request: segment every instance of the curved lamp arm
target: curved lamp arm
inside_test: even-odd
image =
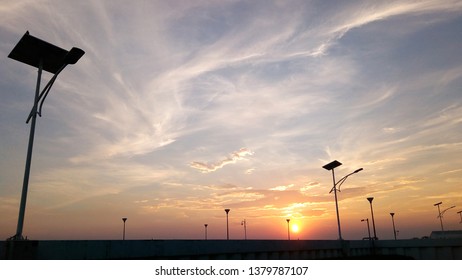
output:
[[[331,193],[336,187],[339,192],[340,192],[340,186],[345,182],[348,177],[363,170],[363,168],[360,168],[358,169],[353,172],[346,175],[337,181],[329,193]],[[338,189],[337,187],[338,185]]]

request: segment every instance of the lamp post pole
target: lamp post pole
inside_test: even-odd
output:
[[[368,218],[364,219],[362,219],[361,222],[367,221],[365,222],[367,222],[368,236],[369,240],[371,240],[371,236],[369,222]]]
[[[28,30],[16,45],[8,56],[10,58],[37,68],[38,72],[34,102],[32,109],[26,122],[27,123],[32,119],[30,130],[27,155],[26,160],[20,204],[16,234],[8,239],[10,240],[23,240],[23,228],[26,205],[29,181],[33,147],[37,115],[41,116],[41,110],[43,103],[59,73],[69,64],[74,64],[82,57],[85,52],[75,47],[68,51],[30,35]],[[54,74],[41,93],[40,90],[42,71],[46,71]]]
[[[204,224],[205,232],[205,240],[207,240],[207,230],[208,224]]]
[[[228,214],[230,210],[231,209],[225,209],[226,215],[226,220],[227,236],[227,240],[229,240],[229,225],[228,218]]]
[[[323,166],[324,169],[333,171],[332,172],[333,184],[332,190],[328,193],[334,192],[335,203],[336,207],[336,212],[338,228],[339,240],[343,240],[341,232],[341,228],[340,221],[338,204],[337,191],[341,192],[340,191],[340,186],[345,182],[348,177],[363,170],[363,168],[358,169],[351,173],[343,177],[338,181],[336,183],[334,169],[339,166],[343,164],[336,160],[333,161]]]
[[[241,222],[241,226],[242,224],[244,228],[244,234],[245,240],[247,240],[246,225],[246,220],[245,219]]]
[[[373,211],[372,202],[374,198],[372,197],[368,197],[367,200],[369,201],[371,210],[372,220],[373,226],[374,236],[374,240],[378,240],[377,239],[375,224],[374,214]]]
[[[332,169],[333,186],[335,202],[336,209],[336,213],[338,226],[338,230],[339,240],[342,240],[341,227],[340,223],[339,210],[338,205],[337,190],[336,186],[335,177],[334,169]]]
[[[22,191],[21,196],[20,207],[18,219],[17,230],[15,235],[15,239],[22,240],[23,238],[22,234],[25,214],[26,205],[28,190],[29,181],[31,164],[33,147],[35,131],[37,114],[33,113],[32,120],[30,130],[28,146],[25,168]],[[43,65],[43,61],[44,60],[40,59],[38,70],[34,103],[32,111],[37,112],[37,105],[39,101],[39,97],[41,78]]]
[[[450,209],[454,208],[456,206],[452,206],[443,210],[444,211],[440,211],[440,205],[443,203],[441,202],[437,203],[436,203],[433,205],[438,207],[438,210],[439,214],[438,217],[439,217],[442,231],[442,235],[444,239],[445,238],[445,234],[443,226],[443,217],[444,213]]]
[[[397,240],[396,230],[395,228],[394,217],[395,213],[391,212],[390,214],[392,219],[393,231],[394,235],[394,239]]]
[[[461,219],[459,223],[462,223],[462,211],[458,211],[457,214],[459,214]]]
[[[433,205],[438,207],[438,211],[439,215],[438,216],[440,220],[440,222],[442,234],[444,237],[444,229],[443,225],[441,212],[440,210],[440,206],[442,203],[443,202],[440,202],[436,203]]]
[[[125,240],[125,228],[126,230],[125,224],[127,219],[125,216],[123,219],[122,217],[123,223],[123,240]]]
[[[288,236],[288,240],[290,240],[290,229],[289,222],[290,224],[290,219],[286,219],[287,223],[287,228]]]

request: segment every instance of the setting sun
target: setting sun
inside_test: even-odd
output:
[[[293,224],[291,228],[292,228],[292,232],[293,232],[297,233],[299,230],[299,226],[297,224]]]

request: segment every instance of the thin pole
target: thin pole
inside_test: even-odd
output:
[[[229,240],[229,227],[228,214],[230,210],[231,209],[225,209],[226,214],[226,218],[227,232],[227,240]]]
[[[370,241],[371,239],[370,227],[368,218],[366,219],[368,230],[368,235]]]
[[[440,209],[440,205],[442,203],[437,204],[439,215],[440,222],[441,226],[441,229],[444,237],[444,229],[443,225],[441,212]]]
[[[360,220],[362,221],[366,221],[367,223],[368,234],[369,240],[371,240],[371,236],[369,222],[368,218]]]
[[[123,222],[123,240],[125,240],[125,229],[126,229],[125,225],[127,218],[122,218]]]
[[[395,230],[394,215],[396,213],[390,213],[392,220],[393,227],[394,239],[397,240],[396,229]]]
[[[208,224],[204,224],[205,230],[205,240],[207,240],[207,228]]]
[[[290,239],[290,229],[289,225],[290,219],[286,219],[287,223],[288,238],[289,241]]]
[[[16,235],[15,234],[14,239],[19,240],[23,240],[23,228],[25,213],[28,189],[32,156],[33,146],[35,131],[37,111],[37,105],[39,97],[41,77],[42,73],[43,63],[42,58],[39,63],[38,72],[33,110],[32,123],[31,123],[27,155],[25,169],[21,198]]]
[[[374,236],[374,240],[377,240],[376,230],[375,226],[375,222],[373,210],[372,203],[373,197],[368,197],[370,198],[366,198],[369,200],[370,204],[372,219],[373,226]]]
[[[335,179],[334,169],[332,169],[333,183],[334,194],[336,207],[336,211],[338,226],[339,240],[342,240],[341,228],[340,223],[339,211],[338,207],[337,192],[336,184]]]

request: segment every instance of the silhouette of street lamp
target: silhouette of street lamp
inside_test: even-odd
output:
[[[127,219],[125,216],[123,219],[122,217],[123,223],[123,240],[125,240],[125,228],[126,230],[125,224]]]
[[[333,183],[333,187],[329,193],[334,192],[337,219],[338,227],[339,239],[342,240],[339,212],[338,206],[337,191],[341,192],[340,191],[340,186],[345,182],[348,177],[363,170],[363,168],[358,169],[351,173],[343,177],[337,182],[336,182],[335,178],[334,169],[339,166],[343,164],[336,160],[333,161],[323,166],[324,169],[328,170],[332,170]]]
[[[440,219],[441,229],[441,230],[444,236],[444,229],[442,219],[440,208],[440,206],[442,203],[443,202],[440,202],[436,203],[433,205],[438,207],[438,211],[439,215],[436,217]]]
[[[228,218],[228,214],[230,210],[231,209],[225,209],[226,215],[227,233],[227,240],[229,240],[229,227]]]
[[[16,45],[8,56],[10,58],[29,65],[38,68],[38,73],[34,103],[26,122],[27,124],[32,119],[30,130],[28,148],[24,176],[16,235],[8,239],[15,240],[23,240],[23,227],[27,197],[33,146],[36,122],[37,115],[41,116],[42,108],[44,102],[52,86],[60,72],[69,64],[74,64],[86,53],[82,50],[74,47],[69,51],[63,49],[47,42],[32,36],[27,31]],[[54,74],[40,94],[40,87],[42,71],[46,71]]]
[[[368,218],[364,219],[362,219],[361,222],[367,221],[365,222],[367,222],[368,236],[369,240],[371,240],[371,236],[369,222]]]
[[[246,225],[246,220],[245,219],[241,222],[241,226],[242,224],[244,228],[244,232],[245,240],[247,240]]]
[[[288,240],[290,240],[290,229],[289,222],[290,224],[290,219],[286,219],[287,223],[287,228],[288,236]]]
[[[443,222],[443,217],[444,213],[450,209],[454,208],[456,206],[452,206],[442,211],[440,211],[440,205],[443,203],[442,202],[436,203],[433,205],[438,207],[438,209],[439,215],[436,217],[440,219],[441,228],[443,239],[445,235],[444,231]]]
[[[374,236],[374,240],[377,240],[378,239],[376,233],[375,222],[374,215],[373,211],[372,202],[374,198],[372,197],[368,197],[367,200],[369,201],[371,210],[372,220],[373,226]]]
[[[207,230],[208,224],[204,224],[205,232],[205,240],[207,240]]]
[[[457,214],[459,214],[461,219],[461,221],[458,223],[462,223],[462,215],[462,211],[458,211]]]
[[[393,227],[394,239],[397,240],[396,230],[395,228],[394,217],[395,213],[391,212],[390,215],[391,215]]]

